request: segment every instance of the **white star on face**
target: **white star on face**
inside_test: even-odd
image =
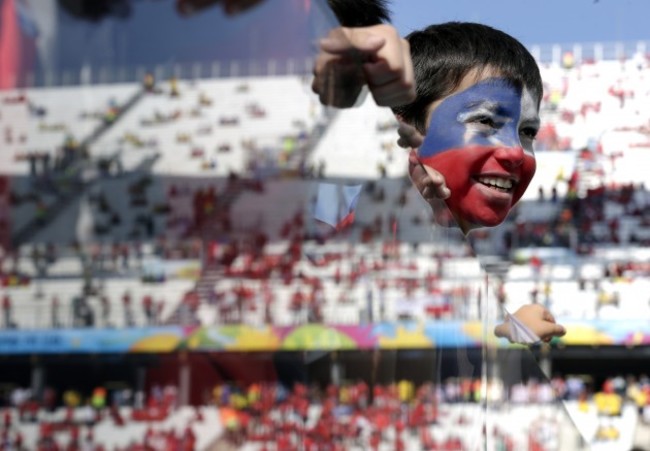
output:
[[[508,114],[503,114],[501,111],[502,106],[496,101],[485,100],[479,103],[473,104],[469,110],[459,113],[456,120],[464,125],[465,129],[463,136],[463,141],[464,145],[468,145],[473,142],[475,138],[486,140],[493,146],[516,145],[516,143],[509,143],[510,139],[503,139],[507,138],[508,126],[513,123],[513,118]]]

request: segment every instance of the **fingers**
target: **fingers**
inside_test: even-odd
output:
[[[409,43],[401,38],[393,26],[383,24],[364,28],[347,28],[341,27],[331,30],[328,35],[319,41],[320,51],[314,71],[315,78],[312,88],[322,99],[322,90],[343,89],[358,93],[363,85],[367,85],[378,106],[398,106],[412,102],[416,96],[415,85]],[[327,104],[332,104],[330,100],[335,94],[324,95]],[[341,78],[359,85],[349,89],[349,83],[339,79]],[[359,74],[352,78],[348,75],[353,72]],[[345,99],[351,96],[346,93]],[[333,84],[330,80],[337,80]]]
[[[375,61],[364,64],[364,72],[376,103],[381,106],[396,106],[410,103],[415,100],[416,95],[412,64],[410,56],[410,49],[408,41],[400,38],[392,28],[387,31],[390,35],[386,42],[373,57]]]
[[[551,312],[544,308],[542,317],[545,321],[549,321],[550,322],[555,323],[556,321],[554,317],[551,313]]]
[[[505,323],[500,323],[502,324],[497,325],[494,330],[495,336],[501,338],[508,338],[510,334],[509,325]]]
[[[537,335],[545,342],[549,342],[553,337],[558,337],[565,336],[566,332],[565,328],[561,325],[557,324],[553,322],[542,322],[538,327],[538,331]]]
[[[367,29],[363,28],[349,28],[339,27],[330,31],[326,37],[320,40],[319,44],[322,51],[335,55],[344,56],[346,55],[352,57],[360,53],[375,54],[387,43],[384,37],[370,31],[371,26]]]
[[[399,138],[397,142],[398,145],[403,148],[418,148],[423,144],[424,139],[417,129],[409,124],[400,121],[398,131]]]
[[[354,105],[364,84],[363,72],[358,64],[349,60],[345,61],[327,54],[320,54],[317,58],[313,69],[314,77],[312,83],[312,91],[318,95],[319,99],[322,104],[342,108],[346,108]]]
[[[421,164],[414,151],[409,152],[409,174],[414,184],[424,199],[430,203],[436,200],[446,199],[450,196],[451,192],[446,186],[444,176],[430,167],[425,166]]]
[[[536,316],[542,319],[541,320],[536,328],[536,332],[541,339],[546,342],[550,341],[554,337],[559,337],[566,334],[565,328],[561,325],[556,323],[556,319],[549,310],[538,304],[533,305],[537,311]]]
[[[415,89],[405,81],[401,79],[397,79],[382,86],[369,86],[371,94],[372,94],[376,104],[379,106],[390,107],[394,107],[411,103],[415,98]]]
[[[449,190],[446,186],[444,177],[437,171],[432,168],[422,165],[415,151],[409,152],[409,174],[416,187],[425,200],[430,203],[439,199],[447,199],[451,194]],[[423,139],[418,130],[410,125],[405,123],[400,123],[398,130],[399,138],[397,143],[400,147],[411,148],[417,148],[421,146]]]
[[[552,313],[545,308],[544,307],[542,312],[543,326],[543,339],[546,341],[550,341],[550,339],[554,337],[558,337],[562,336],[566,334],[566,329],[561,325],[556,323],[556,320]]]
[[[361,29],[355,29],[338,27],[330,31],[326,38],[320,40],[320,52],[315,61],[313,72],[312,91],[318,95],[321,104],[342,108],[347,108],[354,105],[366,81],[362,66],[363,61],[369,61],[369,56],[363,56],[363,52],[376,53],[384,44],[384,39],[366,32]]]
[[[430,183],[438,189],[442,188],[446,194],[445,194],[444,198],[448,197],[450,193],[448,188],[446,188],[445,183],[445,179],[443,175],[429,166],[421,165],[419,166],[425,170]]]

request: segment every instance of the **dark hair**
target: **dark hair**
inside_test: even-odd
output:
[[[376,25],[390,21],[390,12],[388,9],[386,0],[328,0],[328,3],[341,25],[345,27],[360,27]]]
[[[423,134],[426,130],[427,110],[430,104],[452,93],[460,84],[465,76],[473,70],[491,68],[520,88],[526,87],[531,90],[537,101],[538,108],[542,97],[543,89],[539,69],[533,57],[521,43],[506,33],[482,24],[458,22],[451,22],[430,26],[422,30],[413,32],[406,37],[410,45],[416,84],[416,101],[392,109],[404,121],[413,125]]]

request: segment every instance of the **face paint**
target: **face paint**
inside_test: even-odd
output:
[[[445,99],[432,110],[429,128],[419,152],[419,156],[422,163],[435,169],[444,176],[451,195],[445,202],[464,232],[483,226],[495,226],[503,222],[511,208],[522,197],[534,174],[536,166],[532,146],[539,120],[535,101],[528,91],[515,88],[508,80],[500,78],[487,78]]]

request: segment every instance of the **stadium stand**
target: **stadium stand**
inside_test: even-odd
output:
[[[15,234],[41,214],[45,215],[31,238],[31,243],[75,243],[97,239],[105,246],[139,247],[158,236],[174,242],[204,232],[204,223],[217,219],[222,231],[210,231],[215,236],[248,241],[261,227],[274,246],[290,246],[289,234],[300,233],[307,244],[321,230],[311,222],[315,180],[278,180],[283,171],[363,184],[352,239],[395,239],[395,223],[402,242],[425,242],[431,238],[430,218],[416,193],[404,183],[405,155],[390,140],[396,124],[388,112],[374,107],[369,99],[359,108],[327,117],[308,95],[305,80],[297,77],[267,77],[229,80],[167,81],[148,89],[135,85],[90,86],[81,90],[83,101],[78,109],[57,113],[77,91],[71,88],[34,89],[4,94],[2,104],[5,117],[21,108],[29,126],[22,134],[8,130],[4,141],[13,143],[12,182],[12,226]],[[570,294],[586,299],[575,311],[576,318],[596,318],[606,296],[617,298],[604,313],[625,317],[643,312],[629,298],[637,287],[644,287],[643,246],[650,236],[650,228],[643,212],[648,200],[642,173],[644,125],[634,118],[643,117],[648,93],[642,82],[648,71],[647,61],[631,64],[607,61],[589,62],[569,68],[549,64],[542,69],[546,87],[543,106],[545,124],[539,140],[538,173],[512,219],[508,235],[490,238],[506,242],[505,248],[561,246],[577,252],[567,261],[542,261],[540,269],[522,263],[511,266],[505,286],[511,309],[540,291],[551,292],[556,300]],[[61,198],[45,187],[38,172],[28,177],[30,164],[21,157],[40,146],[55,148],[69,138],[88,145],[84,159],[97,168],[108,159],[118,168],[85,182],[85,194],[70,200],[63,213],[49,219],[45,213]],[[354,322],[361,318],[367,287],[357,286],[345,295],[359,300],[348,309],[333,308],[342,293],[324,283],[324,321]],[[62,257],[47,265],[47,277],[40,282],[42,291],[50,292],[50,277],[78,275],[78,281],[62,291],[62,299],[80,291],[83,252]],[[618,279],[606,284],[589,284],[612,265],[625,265],[633,286],[623,290]],[[145,251],[124,282],[104,284],[123,292],[121,284],[138,293],[146,290],[138,285]],[[217,286],[202,281],[202,293],[222,295],[243,280],[228,268],[230,277]],[[426,252],[416,251],[403,257],[416,262],[421,277],[436,270]],[[22,262],[35,252],[27,245],[19,251],[21,272],[33,278],[39,274]],[[294,274],[311,275],[308,256],[293,261]],[[278,291],[276,304],[287,305],[297,286]],[[223,149],[206,149],[206,144],[217,130],[224,140]],[[36,290],[17,287],[7,294],[18,299],[35,295]],[[202,201],[207,210],[228,204],[226,216],[200,213]],[[288,231],[287,219],[302,214],[305,226]],[[214,181],[206,182],[203,175],[212,154],[220,163],[209,172]],[[296,99],[286,111],[278,108],[280,92]],[[202,307],[204,317],[218,322],[219,314]],[[48,115],[62,122],[56,131],[46,124]],[[199,148],[204,151],[194,164],[188,153]],[[237,112],[238,121],[223,119],[223,111]],[[305,153],[305,143],[319,134],[311,152]],[[618,244],[619,258],[607,251],[608,244]],[[387,305],[400,296],[388,287]],[[249,147],[253,145],[267,153],[262,159]],[[321,254],[328,254],[329,241],[318,247]],[[146,170],[143,162],[151,155],[157,155]],[[16,312],[32,308],[21,300]],[[272,314],[276,320],[289,321],[286,314]],[[245,136],[253,128],[259,136]],[[367,153],[355,149],[383,149]],[[303,152],[298,160],[287,156]],[[178,292],[192,288],[186,283]],[[562,309],[569,318],[572,310]],[[340,318],[329,317],[334,310]],[[379,286],[371,286],[375,296]],[[276,288],[271,277],[271,292]]]
[[[126,328],[180,324],[184,326],[234,324],[286,326],[309,323],[349,325],[410,319],[481,319],[479,308],[471,295],[483,276],[470,248],[432,226],[432,214],[406,178],[406,154],[394,144],[396,123],[389,111],[375,107],[369,97],[359,108],[330,114],[309,93],[309,79],[299,76],[169,80],[149,86],[129,84],[36,88],[1,93],[0,126],[3,130],[2,175],[10,177],[11,229],[18,247],[0,258],[2,329]],[[585,61],[569,66],[554,62],[541,67],[545,86],[535,179],[507,224],[498,231],[477,234],[471,241],[475,252],[497,247],[508,264],[501,286],[503,305],[510,313],[526,303],[543,303],[560,320],[650,320],[648,245],[650,239],[646,166],[649,143],[649,60],[637,55],[625,61]],[[53,413],[38,408],[36,420],[18,420],[29,414],[20,403],[4,410],[3,440],[18,449],[36,447],[34,439],[101,444],[88,449],[144,449],[164,442],[202,450],[221,440],[250,450],[294,447],[323,433],[338,434],[345,449],[370,449],[383,445],[406,449],[462,449],[477,426],[459,424],[480,418],[477,404],[435,392],[428,395],[436,410],[436,428],[411,418],[427,387],[410,388],[418,394],[404,403],[391,387],[377,386],[384,396],[356,404],[345,399],[346,386],[315,395],[299,387],[261,388],[285,392],[290,401],[271,402],[262,415],[238,386],[225,401],[195,407],[170,405],[160,421],[128,423],[115,435],[115,424],[145,407],[123,406],[114,411],[104,408],[94,426],[78,425],[97,413],[82,406],[68,410],[58,403]],[[623,391],[604,384],[601,397],[584,387],[564,396],[557,387],[579,385],[574,377],[553,386],[578,429],[597,446],[630,448],[638,431],[647,428],[650,409],[647,380],[627,382]],[[494,439],[515,450],[558,433],[535,429],[536,419],[553,415],[552,397],[532,399],[547,388],[510,387],[510,409],[494,413],[499,420],[517,426],[519,432],[492,430]],[[314,221],[315,198],[320,183],[361,186],[353,225],[340,233]],[[390,422],[379,437],[375,420]],[[270,438],[269,428],[285,432]],[[624,402],[610,396],[617,390]]]

